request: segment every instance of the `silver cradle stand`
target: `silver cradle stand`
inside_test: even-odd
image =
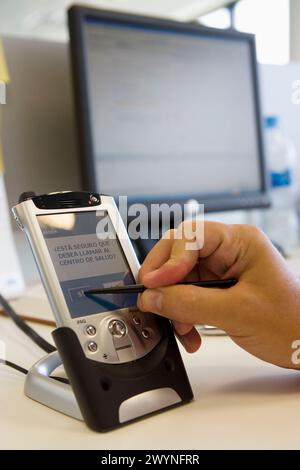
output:
[[[62,363],[57,351],[55,351],[40,360],[29,370],[25,381],[24,392],[26,396],[38,402],[64,414],[82,421],[83,418],[70,385],[56,380],[50,376]]]
[[[26,377],[25,382],[24,392],[26,396],[46,406],[69,416],[83,421],[83,418],[70,385],[57,380],[50,376],[62,363],[57,350],[38,361],[29,371]],[[163,388],[146,391],[131,397],[121,403],[119,410],[119,422],[122,423],[129,421],[180,403],[181,399],[177,392],[170,387]]]

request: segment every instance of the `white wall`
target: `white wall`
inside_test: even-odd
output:
[[[68,36],[66,14],[67,8],[72,4],[76,3],[101,8],[113,10],[153,16],[174,18],[183,21],[191,21],[203,14],[207,13],[224,5],[231,0],[80,0],[80,1],[68,0],[0,0],[0,35],[9,35],[58,41],[67,41]]]

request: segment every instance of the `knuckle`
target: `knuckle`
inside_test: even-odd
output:
[[[144,311],[143,302],[143,294],[139,294],[138,297],[137,302],[137,306],[139,310]]]
[[[168,289],[167,288],[162,290],[161,305],[161,313],[167,313],[170,309],[170,307],[172,308],[172,303],[169,298],[168,294],[167,293]],[[171,303],[171,305],[171,306],[170,306],[170,302]],[[172,300],[172,295],[171,298]]]
[[[257,226],[253,225],[246,224],[246,225],[237,226],[237,228],[249,238],[252,239],[260,239],[265,237],[263,231],[259,228]]]
[[[251,246],[255,248],[255,249],[259,249],[266,245],[268,242],[268,240],[264,232],[259,228],[253,225],[245,225],[241,227],[240,238],[243,242],[245,249],[246,252],[246,248]]]
[[[141,266],[141,267],[138,274],[138,278],[139,282],[143,283],[144,276],[149,272],[152,271],[145,266]]]
[[[178,287],[169,287],[162,289],[161,306],[161,312],[166,315],[172,317],[175,313],[175,315],[179,313],[180,315],[181,309],[182,300],[180,297],[180,293],[178,296]]]
[[[186,288],[184,292],[184,298],[186,303],[187,303],[192,306],[190,307],[196,308],[198,307],[199,301],[199,296],[198,287],[190,286],[186,286]]]

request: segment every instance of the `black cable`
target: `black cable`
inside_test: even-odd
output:
[[[17,327],[21,329],[28,337],[42,349],[46,352],[49,353],[56,351],[56,348],[42,337],[23,320],[15,311],[5,298],[0,294],[0,304],[3,308],[6,315],[13,320]],[[28,370],[10,361],[5,360],[0,357],[0,363],[8,366],[26,375],[28,372]],[[51,376],[49,377],[53,379],[66,384],[70,383],[67,378]]]
[[[28,370],[10,361],[5,360],[1,358],[0,359],[0,364],[2,364],[7,365],[7,366],[12,368],[26,375],[28,372]]]
[[[57,381],[70,385],[70,383],[68,379],[63,377],[55,376],[48,376],[51,378]]]
[[[28,370],[10,361],[0,358],[0,364],[2,364],[12,368],[26,375],[28,374]],[[66,384],[70,384],[69,380],[68,379],[63,377],[49,376],[51,378],[55,380]]]
[[[24,321],[15,311],[3,296],[0,293],[0,302],[7,316],[11,318],[18,327],[33,341],[42,349],[46,352],[49,353],[56,351],[55,347],[43,338]]]

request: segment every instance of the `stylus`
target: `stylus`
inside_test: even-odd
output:
[[[96,289],[92,289],[84,292],[85,295],[89,295],[98,294],[96,295],[105,294],[112,294],[135,293],[142,293],[148,288],[141,284],[134,284],[136,285],[117,286],[105,288]],[[224,280],[214,280],[194,282],[183,282],[176,285],[191,285],[199,287],[210,288],[214,288],[225,289],[230,288],[236,285],[238,281],[235,279],[228,279]]]

